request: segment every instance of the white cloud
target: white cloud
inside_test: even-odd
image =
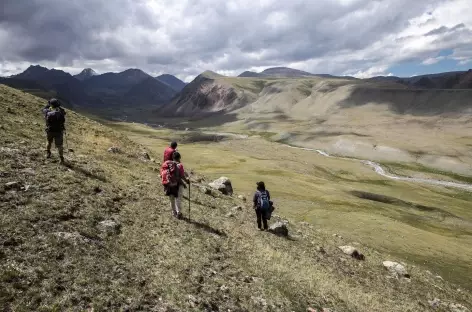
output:
[[[31,63],[65,69],[75,74],[85,67],[93,67],[97,72],[118,71],[131,67],[140,68],[152,74],[171,73],[187,80],[207,69],[222,73],[235,75],[245,70],[259,70],[274,66],[289,66],[315,73],[348,74],[364,77],[389,74],[388,68],[400,62],[414,60],[424,64],[433,64],[441,59],[437,52],[452,48],[454,52],[449,58],[465,64],[472,59],[472,16],[470,0],[385,0],[381,1],[361,0],[320,0],[315,3],[309,0],[277,1],[230,0],[223,2],[216,0],[173,1],[161,0],[70,0],[32,0],[28,1],[2,0],[3,10],[0,14],[0,76],[22,71]]]

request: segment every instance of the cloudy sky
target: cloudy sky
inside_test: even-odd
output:
[[[139,68],[151,74],[170,73],[188,81],[206,69],[229,75],[236,75],[246,70],[258,71],[275,66],[287,66],[315,73],[346,74],[361,77],[392,74],[402,76],[472,68],[472,0],[163,0],[0,0],[0,75],[5,76],[21,72],[31,64],[62,69],[74,74],[89,66],[100,73],[121,71],[127,68]]]

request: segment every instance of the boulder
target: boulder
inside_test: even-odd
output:
[[[101,231],[104,232],[111,234],[118,234],[120,231],[121,227],[116,221],[110,220],[107,220],[99,222],[98,226]]]
[[[225,177],[220,177],[220,178],[210,183],[209,182],[209,186],[219,191],[225,195],[231,195],[233,194],[233,190],[231,182],[229,178]]]
[[[76,245],[80,243],[89,243],[90,241],[91,240],[81,235],[80,233],[76,232],[56,232],[52,234],[61,239],[63,239],[67,241],[69,241],[73,244]]]
[[[355,247],[349,246],[339,246],[338,248],[342,250],[345,254],[349,255],[354,258],[360,260],[365,260],[365,256],[358,251]]]
[[[151,161],[151,159],[148,153],[146,152],[142,152],[139,154],[139,158],[144,161]]]
[[[410,278],[410,276],[407,271],[405,267],[403,265],[396,262],[390,261],[384,261],[383,264],[384,267],[393,275],[397,277],[403,277]]]
[[[326,254],[326,253],[325,249],[321,246],[317,246],[316,249],[317,252],[324,254]]]
[[[14,182],[7,182],[5,185],[5,189],[8,190],[20,190],[22,187],[22,183],[17,181],[12,181]]]
[[[120,148],[119,148],[115,146],[111,147],[108,149],[108,152],[113,153],[119,153],[121,152]]]
[[[286,226],[288,222],[286,221],[279,221],[273,224],[269,227],[269,231],[277,235],[282,236],[288,236],[288,230],[287,226]]]
[[[245,202],[246,201],[246,197],[242,195],[239,195],[238,198],[243,201]]]

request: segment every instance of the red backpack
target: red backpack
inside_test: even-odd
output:
[[[177,186],[180,181],[180,171],[178,167],[178,163],[174,161],[168,160],[163,163],[161,167],[161,173],[162,185],[172,187]]]

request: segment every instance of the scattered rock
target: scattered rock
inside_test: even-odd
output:
[[[211,195],[212,193],[211,189],[207,187],[202,186],[200,189],[202,192],[203,193],[207,195]]]
[[[231,209],[233,212],[239,211],[242,211],[243,210],[241,206],[236,206]]]
[[[307,312],[318,312],[316,309],[309,307],[307,308]]]
[[[440,276],[438,275],[434,277],[437,279],[442,280],[444,279]]]
[[[22,186],[22,183],[17,181],[13,181],[15,182],[7,182],[5,185],[5,189],[8,190],[20,190]]]
[[[8,154],[12,154],[19,153],[19,149],[15,149],[6,147],[0,147],[0,152],[2,152]]]
[[[365,256],[361,253],[354,247],[350,246],[339,246],[338,248],[342,250],[345,254],[349,255],[354,258],[360,260],[365,260]]]
[[[403,277],[410,278],[410,276],[407,271],[405,267],[403,265],[396,262],[388,261],[384,261],[383,264],[384,267],[393,275],[397,277]]]
[[[187,301],[190,307],[195,308],[200,302],[200,300],[194,296],[192,295],[188,295],[187,299],[188,299]]]
[[[460,304],[452,303],[450,303],[449,306],[449,310],[452,312],[469,312],[469,309],[464,306]]]
[[[259,297],[255,297],[251,296],[251,298],[255,304],[260,306],[265,307],[267,306],[267,301],[263,298]]]
[[[7,113],[12,114],[14,114],[14,111],[9,107],[7,107]]]
[[[326,253],[325,249],[321,246],[317,246],[316,249],[317,252],[324,254],[326,254]]]
[[[121,153],[121,152],[120,148],[119,148],[115,146],[111,147],[108,149],[108,152],[115,153]]]
[[[140,159],[144,161],[151,161],[151,159],[148,153],[146,152],[142,152],[139,156]]]
[[[242,195],[239,195],[238,198],[243,201],[246,202],[246,197]]]
[[[232,212],[228,212],[225,216],[228,218],[236,217],[234,216],[236,215]]]
[[[334,234],[331,236],[336,237],[341,239],[344,238],[340,235],[335,233],[336,234]]]
[[[219,191],[225,195],[231,195],[233,194],[233,190],[231,182],[229,178],[225,177],[220,177],[220,178],[210,183],[209,182],[209,186]]]
[[[437,309],[441,304],[441,300],[437,298],[432,299],[434,300],[428,300],[429,305],[434,309]]]
[[[104,232],[106,232],[112,234],[119,234],[121,229],[121,225],[116,222],[117,221],[111,220],[106,220],[98,223],[99,228]]]
[[[222,285],[221,287],[220,285],[220,290],[223,292],[228,292],[229,290],[229,289],[226,285]]]
[[[27,142],[23,140],[24,141],[20,141],[19,144],[23,145],[27,144]]]
[[[70,148],[68,148],[68,152],[73,153],[74,153],[74,149]]]
[[[102,190],[99,186],[95,186],[93,190],[96,194],[97,192],[97,194],[102,192]]]
[[[34,175],[37,173],[31,168],[24,168],[26,169],[22,169],[21,172],[28,175]]]
[[[75,245],[79,243],[89,243],[90,241],[91,240],[81,235],[80,233],[76,232],[56,232],[52,234],[59,238],[69,241],[70,241]]]
[[[269,231],[279,236],[288,236],[288,230],[287,226],[288,222],[286,221],[279,221],[273,224],[269,227]]]

